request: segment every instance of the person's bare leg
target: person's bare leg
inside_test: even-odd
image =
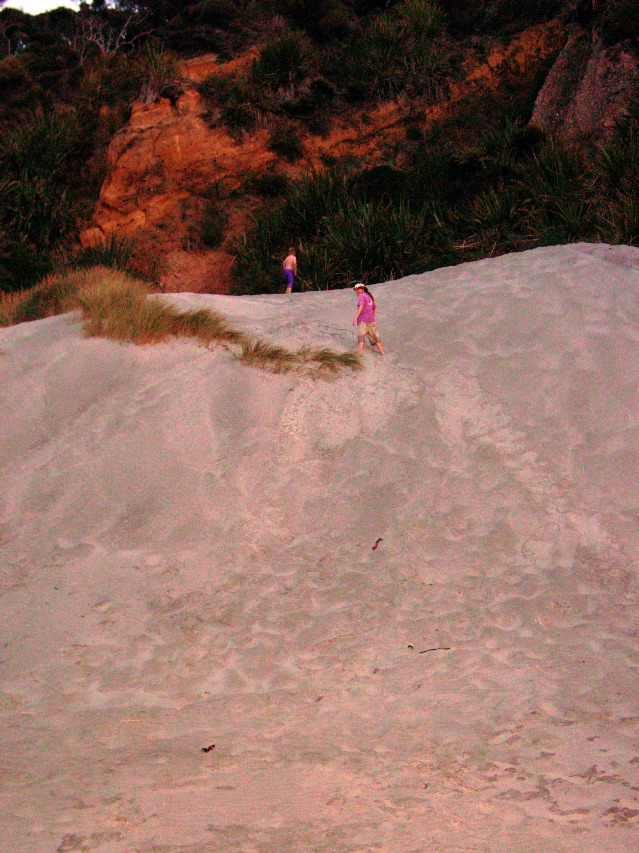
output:
[[[364,341],[359,341],[358,344],[358,351],[361,356],[363,354],[364,346]]]
[[[379,352],[383,355],[385,354],[384,351],[381,341],[380,343],[379,341],[376,345],[379,350]]]

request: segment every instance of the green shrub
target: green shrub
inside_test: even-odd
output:
[[[51,112],[37,112],[4,131],[0,137],[0,171],[4,179],[0,192],[2,200],[0,218],[2,222],[41,250],[45,250],[64,235],[73,224],[81,175],[78,169],[78,162],[82,162],[92,140],[92,128],[74,109],[65,113]]]
[[[144,103],[151,103],[162,97],[174,97],[180,92],[179,64],[177,56],[169,50],[157,39],[151,39],[145,43],[138,60],[139,73],[142,83],[142,96]]]
[[[198,22],[221,28],[228,28],[238,15],[238,7],[230,0],[201,0],[194,9],[194,13]]]
[[[83,163],[92,144],[94,128],[90,120],[71,108],[68,112],[38,111],[7,127],[0,136],[0,268],[0,290],[12,290],[28,287],[52,269],[52,249],[73,230],[85,187],[85,175],[77,163]]]
[[[10,321],[7,325],[35,320],[68,312],[77,309],[76,293],[78,284],[78,276],[49,275],[32,288],[11,294],[14,298]]]
[[[558,205],[567,198],[580,195],[583,189],[583,178],[585,171],[585,166],[578,152],[550,141],[539,152],[535,153],[522,164],[519,170],[520,179],[534,199],[538,202]]]
[[[431,97],[439,91],[443,74],[445,55],[440,43],[443,32],[443,15],[436,0],[401,0],[386,13],[374,16],[365,27],[361,35],[344,57],[348,80],[355,93],[368,98],[396,98],[403,92]]]
[[[29,108],[34,108],[41,103],[45,92],[41,84],[32,78],[28,69],[28,64],[22,56],[10,56],[0,61],[0,118],[7,116],[14,120],[16,115]]]
[[[605,191],[611,192],[634,193],[639,183],[639,86],[638,86],[624,116],[618,121],[614,133],[601,145],[595,165],[595,173],[598,180],[602,184]]]
[[[134,254],[134,242],[130,238],[120,237],[112,231],[106,237],[104,241],[81,249],[74,255],[70,263],[73,267],[82,268],[100,266],[116,270],[128,270]]]
[[[359,202],[351,200],[325,224],[326,232],[321,241],[332,258],[336,258],[337,276],[336,285],[343,287],[356,280],[386,281],[405,275],[423,271],[425,260],[424,248],[427,244],[429,231],[429,218],[426,211],[413,212],[403,201],[396,204]]]
[[[495,228],[501,226],[507,226],[515,222],[522,209],[522,201],[517,187],[510,184],[499,183],[496,187],[490,187],[474,198],[470,206],[470,218],[481,228]]]
[[[212,249],[217,248],[221,245],[224,236],[224,232],[228,219],[228,214],[226,208],[220,201],[214,200],[208,200],[205,206],[200,220],[199,231],[199,235],[202,242],[205,246]]]
[[[601,238],[606,242],[616,244],[639,245],[639,198],[636,193],[630,194],[620,194],[606,204],[600,215]]]
[[[221,106],[227,101],[235,96],[237,91],[241,87],[238,78],[220,72],[211,74],[200,83],[197,87],[198,91],[204,100],[211,106]]]
[[[281,288],[280,270],[282,247],[294,244],[300,245],[298,282],[303,289],[322,289],[345,286],[357,279],[382,280],[422,270],[433,263],[427,247],[435,219],[424,206],[415,209],[404,201],[385,198],[372,201],[363,200],[361,187],[357,189],[357,179],[339,168],[321,174],[311,175],[292,185],[286,195],[278,204],[269,206],[257,213],[244,241],[239,244],[233,271],[238,292],[278,292]]]
[[[360,43],[352,53],[347,67],[351,84],[361,96],[376,98],[397,97],[407,84],[398,60],[404,49],[402,42],[401,29],[396,19],[386,15],[380,15],[372,20],[364,32]]]
[[[260,106],[254,97],[248,82],[240,78],[219,73],[211,75],[198,86],[198,90],[203,98],[207,107],[203,117],[208,124],[214,127],[224,123],[232,133],[239,134],[252,130],[256,124],[258,111]]]
[[[353,283],[356,279],[350,280],[343,258],[336,255],[332,246],[328,246],[324,243],[316,239],[304,245],[298,255],[302,262],[299,269],[304,273],[296,278],[303,289],[316,291],[329,290],[344,286],[344,281],[348,284]]]
[[[354,176],[351,182],[352,186],[351,190],[353,197],[363,201],[378,201],[404,198],[406,189],[406,175],[398,169],[388,165],[381,165],[363,169]]]
[[[291,245],[311,244],[321,229],[323,222],[346,202],[348,195],[348,177],[342,169],[334,168],[322,173],[312,174],[292,183],[280,201],[266,204],[255,213],[246,234],[238,243],[233,271],[237,291],[243,293],[266,292],[278,292],[281,288],[281,252]]]
[[[260,53],[253,66],[253,77],[257,85],[269,88],[273,92],[280,90],[291,90],[307,78],[313,76],[318,70],[318,53],[308,36],[298,31],[290,31],[274,37],[261,48]]]
[[[310,135],[326,139],[330,134],[332,125],[330,116],[325,112],[317,112],[304,118],[305,127]]]
[[[536,153],[522,161],[517,168],[517,176],[523,195],[528,199],[524,218],[530,239],[542,245],[570,242],[595,236],[593,230],[594,225],[591,193],[585,179],[587,172],[582,157],[576,150],[567,148],[550,141]]]
[[[290,185],[290,180],[285,174],[271,167],[262,173],[252,175],[247,181],[244,189],[248,192],[270,198],[280,197],[286,192]]]
[[[0,225],[0,292],[8,292],[21,290],[29,287],[53,270],[53,262],[51,254],[47,251],[37,252],[29,246],[23,237],[8,230]]]
[[[324,43],[327,39],[344,37],[356,22],[353,6],[357,6],[360,15],[365,13],[368,2],[363,3],[358,0],[356,4],[349,0],[286,0],[277,4],[282,12],[298,26],[305,29],[315,38]]]
[[[269,150],[282,156],[288,161],[293,162],[299,160],[303,156],[304,150],[299,131],[296,126],[288,122],[277,123],[269,135],[268,146]]]

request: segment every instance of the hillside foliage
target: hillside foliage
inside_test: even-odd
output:
[[[8,292],[31,285],[50,272],[84,261],[75,248],[80,228],[88,220],[105,175],[107,146],[114,133],[127,121],[133,101],[180,96],[178,59],[212,51],[225,61],[254,46],[257,58],[248,69],[229,78],[217,75],[200,85],[210,125],[223,123],[239,140],[260,121],[268,124],[271,149],[293,163],[300,157],[300,133],[323,134],[340,111],[388,100],[416,103],[418,109],[440,97],[469,44],[477,51],[486,39],[511,35],[557,15],[596,28],[597,37],[611,41],[638,38],[639,0],[598,2],[554,0],[204,0],[94,0],[75,11],[63,7],[35,17],[7,7],[0,9],[0,290]],[[565,151],[551,139],[533,138],[525,129],[540,81],[530,80],[525,90],[504,92],[478,115],[462,117],[425,140],[408,127],[404,152],[389,151],[386,164],[373,169],[347,162],[327,164],[327,170],[293,183],[274,173],[255,180],[267,201],[238,245],[234,274],[238,293],[280,288],[276,258],[289,243],[300,246],[300,283],[307,288],[340,287],[356,279],[378,280],[502,251],[577,239],[637,242],[636,154],[637,130],[636,110],[600,152]],[[204,245],[218,246],[225,223],[221,210],[211,204],[201,234]],[[110,246],[100,259],[123,258],[122,246]]]
[[[276,292],[282,289],[278,263],[281,247],[297,242],[300,286],[305,289],[326,289],[350,286],[357,280],[384,281],[444,266],[533,247],[582,241],[639,244],[639,101],[611,139],[592,157],[525,129],[520,120],[507,119],[495,130],[488,130],[476,144],[463,150],[417,145],[411,164],[401,169],[385,166],[354,171],[339,165],[287,187],[275,205],[271,199],[256,213],[251,229],[238,246],[235,273],[237,293]]]

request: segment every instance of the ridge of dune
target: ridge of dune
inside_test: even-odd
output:
[[[386,358],[367,349],[364,372],[324,382],[293,375],[272,375],[242,366],[223,347],[210,351],[187,341],[141,348],[83,336],[72,314],[0,330],[0,683],[2,852],[289,853],[496,851],[503,853],[622,853],[634,851],[639,813],[639,723],[636,680],[639,661],[639,248],[577,244],[531,250],[374,285]],[[167,295],[179,307],[216,307],[236,326],[287,346],[354,347],[352,290],[282,296]]]

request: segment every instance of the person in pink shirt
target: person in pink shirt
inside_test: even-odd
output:
[[[353,326],[357,326],[358,342],[359,355],[363,353],[364,345],[367,336],[372,345],[376,346],[381,354],[384,355],[384,351],[376,324],[376,320],[377,306],[372,295],[364,284],[360,282],[353,287],[358,297],[358,305],[357,312],[353,321]]]

